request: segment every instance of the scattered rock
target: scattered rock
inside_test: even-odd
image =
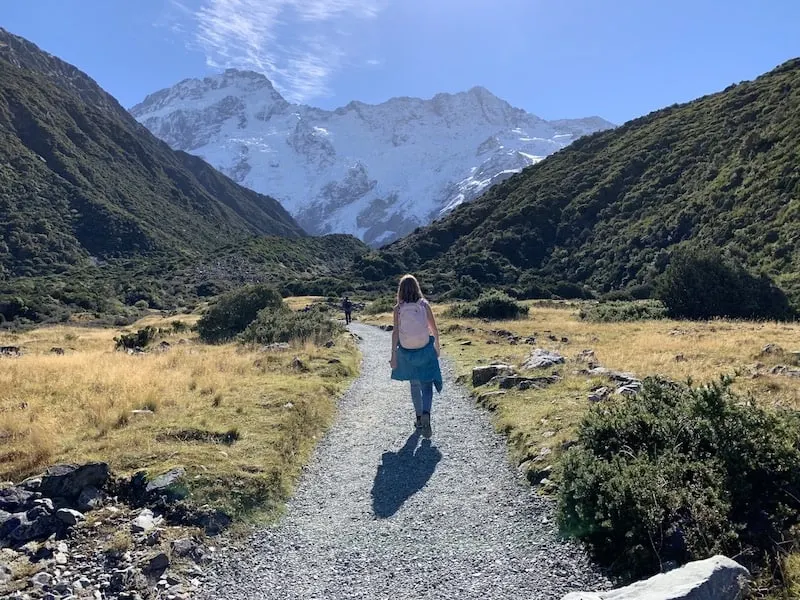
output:
[[[677,362],[686,362],[687,360],[684,354],[680,353],[682,354],[678,354],[674,357],[674,361]]]
[[[289,350],[290,346],[287,342],[274,342],[261,347],[261,351],[274,351]]]
[[[22,514],[14,514],[0,510],[0,540],[8,537],[11,532],[21,523]]]
[[[135,533],[145,533],[155,528],[160,520],[156,518],[150,509],[143,509],[131,524],[131,530]]]
[[[586,363],[590,365],[597,365],[597,358],[594,350],[590,349],[584,349],[575,357],[575,361],[579,363]]]
[[[635,396],[640,391],[641,387],[641,383],[637,381],[632,381],[630,382],[618,387],[615,392],[616,395],[629,396]]]
[[[169,500],[177,500],[185,498],[188,493],[184,486],[178,484],[185,475],[185,468],[178,467],[163,474],[148,482],[145,488],[145,493],[165,497]]]
[[[40,497],[38,494],[26,490],[19,487],[11,487],[9,488],[0,489],[0,511],[4,511],[10,513],[23,512],[28,510],[34,506],[34,501]]]
[[[770,370],[770,373],[774,375],[779,375],[796,378],[800,378],[800,369],[793,369],[788,367],[784,365],[777,365]]]
[[[42,507],[36,507],[25,513],[19,513],[14,516],[18,518],[18,523],[10,532],[6,537],[14,543],[20,544],[33,540],[46,538],[54,533],[58,527],[58,522],[52,514]]]
[[[197,543],[193,540],[189,538],[181,538],[173,541],[171,545],[172,552],[175,556],[182,557],[187,557],[194,553],[197,547]]]
[[[48,468],[43,475],[39,491],[45,496],[53,498],[59,498],[76,499],[85,488],[89,487],[102,488],[108,479],[109,473],[108,464],[99,462],[82,465],[67,464],[57,465]]]
[[[384,331],[389,332],[393,331],[393,325],[383,324],[385,325],[380,325],[380,327],[378,327]]]
[[[78,498],[76,506],[80,511],[85,512],[96,509],[102,504],[103,498],[102,492],[92,485],[82,490]]]
[[[60,347],[52,347],[49,352],[52,354],[59,355],[64,355],[65,353],[64,349]]]
[[[144,570],[151,572],[160,572],[166,569],[170,564],[170,560],[167,554],[163,552],[160,552],[151,556],[144,560]]]
[[[761,356],[774,355],[780,355],[784,354],[784,349],[777,344],[773,343],[769,343],[763,347],[760,353]]]
[[[611,392],[610,387],[602,386],[591,391],[588,396],[588,400],[592,402],[597,402],[601,401],[605,399],[609,396]]]
[[[565,361],[564,357],[558,352],[546,350],[541,348],[538,348],[533,350],[531,354],[522,367],[522,368],[527,370],[551,367],[555,365],[564,363]]]
[[[607,591],[595,592],[578,592],[567,594],[561,600],[740,600],[747,595],[750,575],[746,568],[721,554],[707,559],[688,563],[684,566],[625,587]]]
[[[302,360],[298,357],[294,357],[291,363],[292,369],[303,372],[307,372],[309,369]]]
[[[0,585],[3,585],[7,583],[11,580],[13,573],[10,567],[0,562]]]
[[[65,508],[61,508],[56,513],[56,518],[68,526],[73,526],[85,520],[84,514],[76,510]]]
[[[328,340],[324,345],[325,348],[331,348],[335,346],[335,344],[334,340]]]
[[[154,415],[154,411],[147,409],[137,409],[131,411],[132,416],[137,417],[149,417]]]
[[[487,383],[492,379],[500,375],[511,375],[515,372],[512,366],[505,364],[499,363],[485,366],[479,366],[472,369],[472,383],[473,387],[478,387]]]
[[[521,390],[525,390],[533,388],[541,389],[559,381],[561,377],[555,376],[548,376],[531,378],[517,375],[509,376],[498,376],[496,380],[500,389],[510,389],[517,388]]]
[[[53,580],[53,576],[45,572],[39,572],[32,577],[31,580],[32,585],[36,587],[41,587],[50,586]]]
[[[470,340],[467,340],[460,342],[460,345],[463,346],[468,346],[472,345],[472,341]]]

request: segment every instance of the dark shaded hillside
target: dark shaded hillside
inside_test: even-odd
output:
[[[0,29],[0,277],[33,276],[62,272],[73,265],[90,265],[90,256],[100,260],[154,253],[177,256],[197,254],[253,235],[304,236],[303,232],[277,201],[239,186],[199,159],[170,149],[137,123],[112,97],[76,68],[39,50],[31,43]]]
[[[679,245],[704,245],[718,248],[750,268],[772,275],[795,299],[800,298],[800,59],[793,60],[761,77],[689,103],[661,110],[612,130],[588,136],[495,187],[479,199],[366,258],[358,267],[376,279],[405,270],[423,270],[440,293],[454,287],[465,274],[482,283],[515,287],[530,294],[561,291],[576,294],[585,286],[598,293],[649,283],[668,265],[671,249]]]
[[[80,313],[80,320],[88,322],[125,323],[141,315],[141,310],[148,308],[169,310],[193,307],[200,301],[249,283],[267,283],[286,294],[329,294],[343,290],[350,284],[340,278],[358,258],[369,250],[359,239],[348,235],[330,235],[319,237],[286,238],[271,236],[250,238],[241,242],[226,245],[200,256],[178,256],[156,252],[133,259],[112,259],[99,265],[74,267],[58,274],[34,277],[18,277],[0,281],[0,326],[7,320],[13,326],[36,322],[60,322]]]

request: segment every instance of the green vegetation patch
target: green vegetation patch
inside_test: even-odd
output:
[[[800,429],[796,415],[763,409],[729,391],[729,379],[698,388],[655,378],[649,378],[638,396],[596,404],[579,427],[578,443],[563,456],[558,522],[565,533],[586,541],[599,561],[626,575],[636,577],[656,572],[665,561],[684,562],[722,553],[757,566],[762,556],[775,557],[785,550],[780,542],[792,539],[790,531],[800,523]]]
[[[480,318],[501,320],[506,319],[515,319],[528,315],[528,307],[517,302],[505,293],[495,290],[483,294],[474,302],[454,305],[447,310],[447,316],[459,318]]]

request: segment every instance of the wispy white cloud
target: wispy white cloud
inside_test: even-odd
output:
[[[184,0],[170,0],[178,11],[190,14],[194,29],[188,43],[205,53],[207,64],[215,68],[236,68],[253,70],[264,74],[272,80],[278,90],[292,101],[301,102],[330,93],[328,87],[331,77],[353,57],[355,33],[378,15],[389,0],[204,0],[201,6],[189,10]]]

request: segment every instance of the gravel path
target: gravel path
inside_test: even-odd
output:
[[[494,433],[487,416],[454,381],[453,371],[444,363],[445,391],[434,396],[433,419],[434,436],[429,442],[413,433],[413,411],[406,384],[389,380],[390,333],[356,323],[350,329],[362,337],[363,372],[341,402],[337,421],[321,442],[281,520],[275,526],[258,530],[242,548],[222,551],[206,591],[206,598],[344,599],[349,598],[449,598],[490,600],[504,598],[560,599],[564,593],[605,584],[578,548],[555,538],[552,502],[534,495],[507,461],[504,438]]]

